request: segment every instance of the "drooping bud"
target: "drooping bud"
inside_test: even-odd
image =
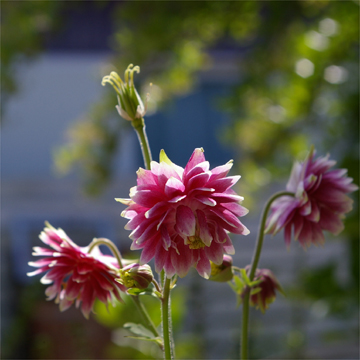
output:
[[[268,269],[256,269],[255,275],[253,281],[261,281],[260,283],[251,289],[250,296],[250,305],[255,307],[260,310],[264,313],[272,302],[276,299],[276,290],[284,294],[283,290],[281,286],[273,273]],[[251,267],[248,265],[245,269],[249,272]]]
[[[232,267],[233,261],[231,256],[225,254],[223,257],[223,262],[221,265],[217,265],[214,263],[210,261],[211,267],[211,273],[209,279],[209,280],[219,282],[227,282],[233,279],[233,274]]]
[[[107,83],[111,84],[115,90],[118,96],[118,104],[116,107],[121,117],[129,121],[141,118],[145,115],[146,111],[146,105],[144,105],[134,85],[133,77],[135,72],[139,73],[141,67],[130,64],[126,70],[124,76],[124,82],[116,72],[111,72],[110,75],[103,77],[102,83],[103,87]]]
[[[128,265],[122,269],[121,268],[119,282],[123,284],[125,287],[130,288],[146,289],[149,286],[153,279],[153,274],[150,266],[146,264],[142,265],[137,263]]]

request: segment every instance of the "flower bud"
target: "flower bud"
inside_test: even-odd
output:
[[[275,290],[280,291],[283,295],[283,290],[275,276],[270,270],[266,269],[256,269],[255,275],[253,281],[262,280],[259,284],[251,289],[250,296],[250,305],[260,309],[264,313],[272,302],[276,299],[276,294]],[[250,266],[248,265],[245,269],[250,272]]]
[[[136,263],[128,265],[121,270],[120,275],[120,282],[128,288],[132,288],[145,289],[149,286],[153,279],[153,274],[150,266],[146,264],[142,265]]]
[[[221,265],[217,265],[214,263],[210,261],[211,267],[211,273],[209,279],[209,280],[213,281],[222,282],[227,282],[233,279],[232,265],[233,261],[232,262],[232,257],[228,255],[224,255],[223,257],[223,261]]]
[[[141,118],[145,115],[146,111],[146,104],[145,108],[142,101],[134,85],[133,77],[135,72],[139,73],[141,67],[130,64],[126,70],[124,76],[124,82],[116,72],[111,72],[110,75],[103,77],[102,83],[103,87],[107,83],[111,84],[115,90],[118,96],[118,104],[116,107],[118,111],[120,116],[126,120],[131,121]]]

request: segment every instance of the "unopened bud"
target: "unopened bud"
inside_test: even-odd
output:
[[[261,280],[261,282],[250,290],[250,305],[260,309],[264,313],[271,303],[275,300],[276,296],[275,289],[283,294],[283,290],[275,276],[269,269],[256,269],[255,275],[253,281]],[[245,268],[248,271],[250,271],[250,265]]]
[[[145,107],[134,85],[133,77],[135,72],[139,73],[141,67],[130,64],[126,70],[124,76],[124,82],[116,72],[111,72],[110,75],[103,77],[102,83],[103,87],[106,83],[108,83],[113,86],[118,96],[118,104],[116,107],[118,111],[120,116],[129,121],[141,118],[145,115],[146,111],[146,103]]]
[[[149,286],[153,279],[153,274],[150,266],[146,264],[142,265],[136,263],[128,265],[121,270],[120,276],[120,280],[119,280],[122,284],[128,288],[132,288],[145,289]]]

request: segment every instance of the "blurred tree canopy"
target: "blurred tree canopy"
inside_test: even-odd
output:
[[[232,121],[224,140],[232,145],[241,159],[241,173],[246,174],[242,184],[246,192],[254,192],[262,185],[267,185],[272,177],[288,174],[293,157],[302,157],[312,143],[322,152],[331,151],[346,162],[350,174],[358,184],[358,151],[359,85],[358,81],[359,33],[359,1],[324,1],[306,0],[302,1],[205,1],[198,2],[178,1],[90,1],[64,2],[60,1],[2,2],[2,87],[6,95],[16,88],[13,67],[22,58],[40,52],[41,46],[62,23],[69,8],[83,9],[90,6],[103,7],[110,6],[114,32],[108,42],[113,52],[111,62],[117,69],[125,69],[129,63],[141,64],[142,74],[137,80],[144,84],[154,83],[161,89],[163,102],[190,92],[196,83],[198,74],[212,67],[215,51],[231,50],[240,72],[239,82],[232,87],[231,95],[221,99],[221,108],[229,114]],[[66,172],[76,165],[82,171],[86,190],[93,194],[99,193],[112,176],[111,160],[116,150],[121,127],[128,125],[121,120],[115,125],[113,117],[116,98],[109,88],[103,97],[69,132],[69,142],[57,152],[55,159],[59,171]],[[16,32],[10,27],[18,24]]]

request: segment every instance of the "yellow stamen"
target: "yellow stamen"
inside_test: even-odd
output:
[[[200,249],[205,247],[205,244],[202,242],[201,238],[195,235],[196,236],[192,236],[188,237],[188,245],[190,249]]]

